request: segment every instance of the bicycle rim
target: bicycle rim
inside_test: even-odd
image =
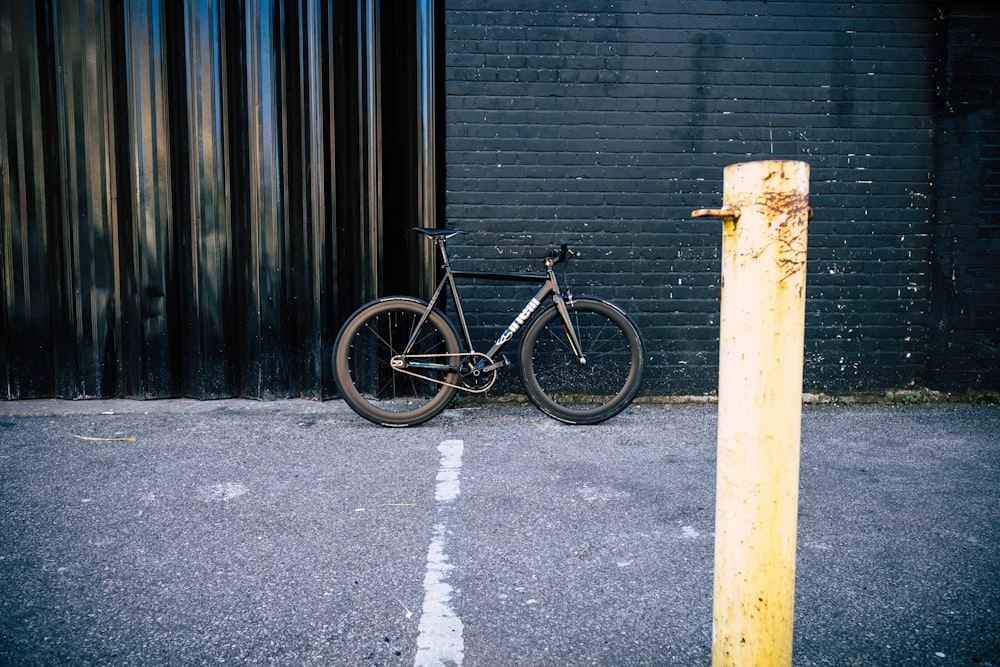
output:
[[[428,420],[446,408],[456,390],[440,382],[456,382],[457,374],[439,370],[420,369],[418,377],[394,370],[390,363],[393,357],[405,353],[411,355],[443,355],[433,359],[442,363],[455,358],[442,356],[459,352],[458,338],[450,324],[438,313],[433,311],[421,327],[412,348],[405,349],[427,304],[415,300],[389,299],[361,308],[344,326],[335,345],[335,373],[343,398],[358,414],[378,424],[389,426],[412,426]]]
[[[631,320],[618,308],[608,303],[592,299],[580,299],[568,308],[573,325],[580,339],[587,362],[584,366],[578,362],[557,309],[553,306],[543,312],[530,326],[522,342],[520,365],[521,378],[529,398],[546,414],[562,421],[573,424],[591,424],[603,421],[617,414],[631,402],[639,390],[643,367],[643,348],[638,332]]]

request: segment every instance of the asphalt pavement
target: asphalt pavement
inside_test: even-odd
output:
[[[711,656],[716,413],[715,405],[636,405],[601,426],[570,427],[548,419],[532,407],[498,406],[449,410],[420,428],[388,429],[370,425],[338,401],[55,401],[0,401],[0,665],[462,665],[469,667],[608,665],[709,665]],[[794,647],[795,666],[1000,665],[1000,405],[930,404],[906,406],[806,406],[803,421]]]

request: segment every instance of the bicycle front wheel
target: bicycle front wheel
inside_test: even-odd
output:
[[[439,312],[433,310],[417,331],[417,327],[427,307],[426,302],[402,297],[389,297],[364,306],[351,316],[339,334],[335,346],[335,377],[343,398],[353,410],[370,421],[387,426],[411,426],[427,421],[446,408],[456,390],[444,383],[456,384],[458,373],[447,369],[457,365],[460,346],[455,330]],[[393,358],[400,365],[401,357],[415,361],[415,366],[393,367]]]
[[[637,328],[625,313],[610,303],[595,299],[579,299],[566,304],[572,324],[579,338],[586,361],[581,363],[574,352],[558,309],[554,304],[542,312],[529,326],[521,343],[519,371],[527,395],[540,410],[551,417],[570,424],[596,424],[618,414],[634,399],[640,387],[643,371],[643,347]]]

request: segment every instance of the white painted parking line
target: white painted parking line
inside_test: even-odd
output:
[[[425,593],[419,625],[416,656],[414,662],[415,667],[461,667],[464,656],[463,625],[452,604],[455,591],[450,576],[455,566],[449,562],[448,549],[449,536],[453,535],[457,513],[455,506],[460,493],[460,477],[464,444],[463,440],[445,440],[438,447],[441,457],[436,479],[435,498],[435,513],[437,520],[432,530],[432,536],[428,550],[424,586]]]

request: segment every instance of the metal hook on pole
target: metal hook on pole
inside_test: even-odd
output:
[[[726,208],[721,208],[719,209],[697,209],[691,212],[692,217],[712,217],[721,218],[725,220],[730,220],[734,221],[738,220],[741,214],[740,209]]]

